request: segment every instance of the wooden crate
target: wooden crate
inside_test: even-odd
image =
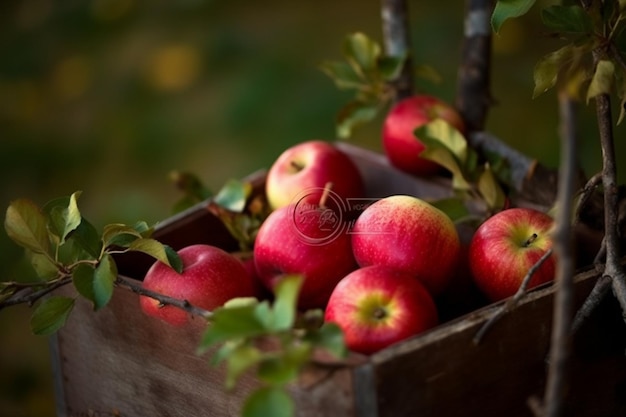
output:
[[[515,311],[500,320],[480,345],[475,346],[471,339],[493,312],[495,305],[487,306],[447,322],[423,334],[369,356],[352,354],[344,361],[318,360],[304,372],[299,382],[291,387],[301,417],[352,416],[364,417],[447,416],[531,416],[526,403],[530,396],[543,394],[552,312],[553,288],[548,285],[532,292]],[[224,370],[209,366],[208,358],[195,355],[205,325],[200,318],[191,327],[177,328],[141,313],[137,294],[118,288],[107,307],[95,314],[88,303],[79,302],[65,327],[51,341],[59,416],[238,416],[243,399],[256,386],[253,378],[246,376],[232,393],[224,391]],[[571,416],[626,416],[626,329],[618,307],[610,297],[577,334],[574,343],[574,357],[569,387]],[[428,198],[439,198],[449,195],[448,183],[416,179],[391,169],[381,156],[344,144],[344,148],[363,170],[370,198],[402,193]],[[192,243],[214,244],[231,251],[237,245],[218,220],[201,204],[164,222],[159,226],[155,237],[177,249]],[[132,279],[140,279],[153,260],[140,254],[118,259],[120,273]],[[576,294],[579,304],[597,279],[595,272],[589,271],[576,275]]]

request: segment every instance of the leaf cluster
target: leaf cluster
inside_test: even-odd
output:
[[[150,237],[154,229],[142,221],[133,225],[113,224],[106,225],[101,233],[82,215],[78,207],[78,202],[81,192],[76,192],[71,195],[55,199],[40,207],[29,199],[20,199],[12,202],[7,209],[4,224],[7,235],[17,244],[25,249],[28,258],[37,275],[37,280],[33,282],[0,282],[0,307],[19,302],[22,298],[30,303],[38,302],[31,318],[31,330],[38,335],[51,334],[63,326],[75,303],[76,297],[54,295],[43,297],[59,286],[72,283],[78,294],[91,302],[95,311],[107,305],[112,296],[118,273],[113,254],[131,251],[143,252],[181,272],[182,264],[175,250]]]
[[[243,375],[253,370],[261,386],[249,396],[243,405],[243,417],[292,416],[295,411],[295,405],[287,390],[287,385],[297,379],[302,369],[311,361],[313,353],[316,349],[323,348],[339,357],[345,356],[347,352],[341,331],[336,325],[329,323],[322,323],[322,312],[315,310],[309,311],[303,316],[298,317],[297,306],[298,295],[303,280],[300,275],[284,276],[275,288],[275,299],[272,305],[266,300],[260,301],[254,298],[233,299],[214,312],[211,323],[204,334],[199,347],[199,353],[218,347],[212,356],[212,363],[216,366],[225,363],[226,371],[226,389],[232,389]]]
[[[396,56],[385,55],[380,44],[361,32],[355,32],[346,36],[342,49],[345,61],[324,61],[320,66],[321,71],[331,78],[338,89],[355,91],[355,96],[338,113],[336,120],[337,134],[339,138],[349,138],[355,128],[374,119],[377,115],[395,97],[395,92],[391,84],[399,76],[407,57],[406,55]],[[434,81],[439,81],[440,77],[433,69],[427,66],[419,66],[415,69],[418,76]]]
[[[565,45],[543,56],[534,68],[534,98],[557,86],[568,93],[570,97],[587,101],[599,95],[616,93],[622,102],[618,123],[623,119],[625,113],[626,95],[626,64],[623,56],[626,45],[626,37],[624,33],[626,13],[626,2],[616,0],[585,2],[568,5],[551,5],[541,10],[541,18],[545,26],[551,31],[551,35],[565,41]],[[506,19],[524,15],[534,4],[536,0],[499,0],[492,16],[493,29],[497,32]]]
[[[505,206],[506,198],[502,183],[507,183],[509,176],[508,165],[504,159],[494,156],[489,160],[481,161],[478,154],[473,148],[469,147],[466,138],[455,127],[443,119],[438,118],[416,129],[415,134],[427,148],[419,155],[426,159],[433,161],[447,169],[452,175],[452,187],[456,195],[453,199],[432,202],[443,211],[454,221],[459,222],[472,219],[471,209],[464,203],[469,201],[482,203],[483,207],[479,210],[489,215],[500,210]]]

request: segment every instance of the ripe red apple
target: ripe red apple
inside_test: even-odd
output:
[[[254,248],[254,256],[257,274],[269,289],[273,289],[280,278],[286,274],[303,274],[304,280],[299,297],[299,307],[303,309],[324,307],[335,285],[348,273],[357,267],[351,250],[350,237],[346,232],[345,225],[333,210],[305,204],[284,206],[273,211],[262,224],[256,237]]]
[[[492,301],[497,301],[513,295],[518,289],[523,279],[530,269],[544,254],[552,245],[550,232],[554,222],[550,216],[538,210],[527,208],[511,208],[500,212],[490,217],[481,224],[475,233],[470,245],[469,261],[472,275],[479,289]],[[528,288],[531,288],[554,279],[555,271],[555,258],[551,255],[534,274]]]
[[[422,176],[435,174],[441,170],[440,166],[432,161],[420,157],[421,152],[425,149],[425,145],[415,136],[414,130],[440,117],[445,120],[462,133],[464,129],[464,122],[454,107],[436,97],[428,95],[416,95],[401,100],[391,108],[384,121],[382,133],[383,148],[392,165],[406,172]]]
[[[210,311],[222,305],[227,301],[236,297],[242,297],[255,296],[255,289],[253,281],[241,261],[223,250],[212,245],[194,244],[177,251],[183,264],[183,270],[180,274],[167,265],[159,261],[155,262],[146,274],[143,283],[144,288],[176,299],[187,300],[190,304]],[[181,309],[169,305],[163,306],[155,299],[145,296],[140,296],[140,307],[147,314],[161,319],[175,326],[181,326],[187,323],[189,319],[188,313]]]
[[[410,274],[382,266],[370,266],[355,270],[342,279],[337,285],[331,295],[325,313],[325,321],[336,323],[343,331],[347,347],[355,352],[371,354],[399,341],[404,340],[437,325],[438,319],[437,309],[431,296],[424,286]]]
[[[318,140],[312,140],[295,145],[285,150],[275,161],[268,172],[266,180],[266,193],[269,204],[274,209],[288,205],[302,199],[307,203],[319,204],[323,189],[331,182],[333,193],[339,198],[362,197],[364,192],[363,181],[359,170],[350,158],[331,143]]]
[[[354,223],[352,230],[352,243],[354,256],[360,266],[385,265],[408,273],[418,278],[433,295],[438,295],[446,288],[451,279],[456,267],[460,252],[460,243],[458,233],[452,220],[444,213],[430,204],[415,197],[404,195],[394,195],[377,201],[365,209]]]

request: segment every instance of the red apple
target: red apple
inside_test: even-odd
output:
[[[334,195],[341,199],[352,197],[362,197],[364,192],[363,181],[359,170],[350,158],[331,143],[318,140],[312,140],[295,145],[284,151],[275,161],[268,172],[266,180],[266,193],[269,204],[274,209],[285,206],[300,200],[313,204],[318,204],[322,195],[322,191],[330,182]]]
[[[255,288],[252,280],[241,261],[223,250],[214,246],[199,244],[188,246],[178,251],[180,257],[183,264],[183,270],[180,274],[167,265],[159,261],[155,262],[146,274],[143,283],[144,288],[176,299],[187,300],[190,304],[210,311],[222,305],[231,298],[255,296]],[[169,305],[163,306],[155,299],[145,296],[140,296],[140,307],[147,314],[161,319],[175,326],[181,326],[187,323],[189,319],[188,313],[181,309]]]
[[[480,290],[492,301],[497,301],[513,295],[518,289],[529,270],[552,246],[552,241],[550,233],[554,223],[552,218],[547,214],[537,210],[528,208],[511,208],[500,212],[490,217],[480,225],[475,233],[470,245],[469,259],[472,276]],[[555,258],[551,255],[534,274],[528,288],[531,288],[554,279],[555,269]]]
[[[342,279],[337,285],[331,295],[325,313],[325,321],[336,323],[343,331],[347,347],[355,352],[370,354],[378,351],[392,344],[406,339],[433,327],[438,323],[438,314],[432,297],[422,284],[410,274],[382,266],[370,266],[355,270]]]
[[[401,100],[391,108],[384,121],[382,134],[383,148],[392,165],[406,172],[422,176],[435,174],[442,169],[439,165],[429,160],[420,157],[421,152],[425,149],[425,145],[415,136],[414,130],[440,117],[445,120],[458,130],[464,132],[464,122],[454,107],[435,97],[427,95],[416,95]]]
[[[446,288],[454,273],[460,253],[460,241],[455,225],[447,215],[427,202],[412,196],[402,195],[394,195],[377,201],[365,209],[354,223],[352,231],[352,243],[354,256],[360,266],[385,265],[408,273],[418,278],[433,295],[438,295]]]
[[[272,212],[262,224],[256,237],[254,248],[254,256],[257,274],[269,289],[273,289],[280,278],[286,274],[302,274],[304,279],[299,298],[299,307],[303,309],[324,307],[335,285],[348,273],[357,267],[351,250],[350,237],[346,232],[346,227],[334,211],[305,204],[284,206]]]

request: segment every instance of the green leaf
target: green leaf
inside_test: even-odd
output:
[[[258,373],[258,377],[263,381],[272,385],[282,385],[294,381],[298,376],[300,370],[310,359],[312,351],[312,346],[308,343],[301,342],[287,345],[281,355],[274,355],[265,357],[259,364]]]
[[[404,64],[406,60],[407,54],[403,54],[402,56],[384,56],[380,57],[377,64],[379,72],[385,81],[392,81],[396,79],[400,74],[402,70]]]
[[[96,228],[88,221],[83,217],[80,223],[69,238],[71,240],[76,243],[79,247],[94,259],[98,259],[100,256],[102,248],[102,240]]]
[[[479,191],[483,198],[489,209],[494,210],[501,210],[504,206],[506,198],[501,186],[497,181],[490,168],[489,164],[485,164],[485,169],[479,178],[477,186]]]
[[[460,164],[464,164],[468,157],[468,148],[466,139],[457,129],[444,119],[440,118],[437,118],[415,130],[415,136],[421,140],[422,138],[427,137],[434,139],[451,151]]]
[[[98,310],[107,305],[113,295],[114,283],[117,278],[117,267],[111,255],[106,254],[95,269],[93,277],[94,309]]]
[[[94,289],[94,268],[88,265],[84,264],[80,264],[73,270],[72,275],[72,281],[74,286],[80,295],[92,302],[94,309],[96,305],[96,297]]]
[[[31,331],[37,335],[49,335],[54,333],[64,325],[74,305],[75,301],[73,298],[61,296],[52,296],[43,300],[34,311],[31,317],[30,323]]]
[[[104,247],[114,246],[127,247],[131,245],[134,241],[143,237],[141,232],[137,231],[134,227],[118,223],[110,224],[104,226],[102,237]]]
[[[141,252],[145,253],[173,268],[180,274],[182,271],[182,262],[179,256],[174,250],[154,239],[150,238],[138,238],[131,243],[128,247],[129,250]]]
[[[273,310],[274,316],[273,329],[278,331],[290,329],[296,320],[298,295],[303,282],[303,277],[298,275],[290,275],[282,278],[275,287],[275,300],[273,304]]]
[[[245,372],[260,362],[263,356],[261,352],[258,348],[245,344],[241,344],[229,352],[227,360],[226,379],[225,384],[227,389],[232,389],[234,388],[239,377]]]
[[[452,186],[454,190],[465,191],[471,189],[471,185],[465,178],[461,167],[451,151],[439,142],[431,138],[422,139],[427,148],[420,154],[420,157],[433,161],[445,168],[452,174]]]
[[[348,62],[334,61],[326,61],[319,66],[320,70],[333,80],[337,88],[341,90],[355,89],[358,90],[362,88],[364,80],[357,74],[352,66]]]
[[[78,208],[77,201],[82,192],[78,191],[70,196],[67,200],[67,206],[53,206],[49,212],[55,233],[59,238],[59,243],[63,245],[69,233],[73,232],[79,225],[82,219],[81,214]]]
[[[534,71],[534,81],[535,85],[533,93],[533,98],[535,98],[552,88],[556,84],[559,73],[563,67],[574,59],[575,46],[571,45],[567,45],[542,57],[535,66]]]
[[[452,197],[450,198],[446,198],[433,201],[429,201],[430,204],[442,211],[454,222],[460,221],[467,218],[470,214],[469,210],[461,199],[456,197]]]
[[[246,400],[243,406],[242,413],[242,417],[293,417],[295,414],[295,404],[293,400],[289,395],[284,388],[271,386],[269,387],[262,387],[253,392]]]
[[[268,332],[268,323],[271,323],[272,318],[270,309],[267,300],[260,303],[240,306],[228,307],[224,306],[215,310],[211,319],[211,323],[203,335],[199,348],[199,352],[202,353],[215,344],[231,340],[257,336]]]
[[[353,68],[357,71],[368,72],[373,70],[377,67],[377,63],[381,53],[381,48],[379,44],[371,39],[365,34],[360,32],[356,32],[347,36],[346,40],[344,42],[344,53],[349,62],[353,63]]]
[[[325,322],[317,331],[312,332],[307,338],[307,340],[311,341],[315,347],[319,347],[325,349],[338,358],[342,358],[347,356],[348,352],[345,342],[344,334],[340,327],[334,323]]]
[[[602,94],[610,94],[613,83],[613,79],[615,71],[615,67],[612,61],[606,60],[600,60],[598,63],[589,87],[587,94],[587,102],[592,98]]]
[[[349,138],[355,128],[364,124],[374,119],[377,115],[380,108],[378,102],[366,102],[358,100],[353,100],[346,104],[339,112],[336,119],[336,132],[338,137],[344,139]]]
[[[498,33],[502,25],[507,19],[519,17],[527,13],[534,4],[536,0],[498,0],[492,15],[491,24],[494,32]]]
[[[50,245],[46,219],[39,207],[30,200],[20,199],[11,203],[7,209],[4,225],[8,236],[17,244],[36,253],[48,253]]]
[[[593,27],[591,19],[586,11],[579,5],[566,6],[562,5],[554,5],[544,8],[541,12],[542,22],[549,28],[557,32],[578,33],[588,33],[592,32]]]
[[[241,213],[245,208],[247,200],[252,191],[252,187],[250,183],[238,180],[232,179],[226,182],[226,183],[214,198],[214,202],[220,206],[232,212]]]
[[[39,253],[35,253],[27,249],[27,255],[32,266],[36,273],[38,277],[45,281],[55,278],[59,276],[59,269],[57,265],[51,260],[49,256]]]

